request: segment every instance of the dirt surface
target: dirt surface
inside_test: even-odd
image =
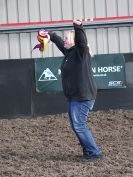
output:
[[[6,119],[0,119],[0,177],[133,177],[133,110],[111,110],[109,111],[103,111],[91,112],[90,117],[88,124],[95,138],[97,143],[100,147],[104,155],[106,155],[106,159],[94,161],[89,161],[82,158],[82,152],[79,144],[69,125],[68,121],[67,114],[63,114],[51,116],[38,117],[33,119],[27,118],[20,118],[8,120]]]

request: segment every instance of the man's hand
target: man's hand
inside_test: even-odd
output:
[[[78,19],[74,19],[73,22],[74,24],[81,25],[82,21],[83,20]]]

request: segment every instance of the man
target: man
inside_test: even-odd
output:
[[[97,159],[101,157],[101,153],[98,147],[95,142],[93,137],[90,131],[87,127],[87,120],[89,112],[91,111],[95,102],[97,91],[93,76],[91,64],[91,56],[89,50],[87,39],[85,32],[82,25],[81,21],[75,19],[73,22],[74,27],[74,31],[70,31],[66,33],[65,34],[64,40],[59,36],[56,33],[50,32],[47,34],[50,36],[50,40],[55,43],[58,48],[64,55],[65,56],[62,63],[61,68],[61,72],[63,91],[68,101],[68,110],[69,118],[71,126],[77,137],[81,145],[83,152],[83,157],[87,158],[88,159]]]

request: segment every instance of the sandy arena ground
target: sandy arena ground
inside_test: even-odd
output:
[[[8,120],[6,119],[0,119],[0,177],[133,177],[133,110],[111,110],[109,111],[101,111],[91,112],[90,117],[88,124],[95,138],[97,143],[100,147],[104,155],[106,155],[106,159],[102,160],[94,161],[89,161],[82,158],[82,152],[79,144],[69,125],[67,115],[68,114],[52,115],[42,117],[32,118],[20,118]]]

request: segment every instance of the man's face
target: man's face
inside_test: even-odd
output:
[[[72,32],[67,32],[66,34],[65,32],[64,41],[64,46],[67,50],[68,49],[75,45],[74,42],[74,37]]]

